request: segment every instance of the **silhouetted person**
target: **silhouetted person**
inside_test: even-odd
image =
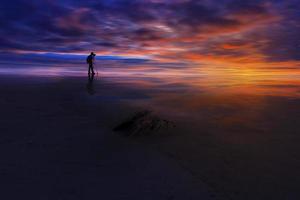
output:
[[[91,74],[92,71],[93,76],[95,74],[94,71],[94,62],[96,54],[92,52],[91,53],[87,58],[86,60],[89,65],[88,74]]]
[[[88,77],[88,82],[86,86],[87,92],[91,95],[95,94],[94,85],[93,84],[94,76],[93,72],[91,75],[89,72]]]

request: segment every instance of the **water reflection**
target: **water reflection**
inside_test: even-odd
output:
[[[120,64],[105,65],[101,70],[101,76],[105,79],[111,82],[118,83],[129,87],[152,90],[157,89],[167,91],[181,92],[182,90],[214,94],[247,94],[277,96],[300,97],[300,70],[295,68],[291,69],[282,67],[283,68],[241,68],[213,66],[179,66],[173,65],[167,66],[155,64],[147,64],[125,66]],[[86,77],[86,68],[71,66],[61,67],[56,66],[46,67],[42,67],[4,68],[0,67],[0,74],[9,75],[19,75],[39,77],[60,77],[64,78],[69,77]],[[94,94],[93,83],[94,77],[89,77],[87,87],[89,94]]]
[[[169,72],[151,74],[151,73],[127,75],[127,76],[117,73],[104,74],[104,77],[112,81],[129,87],[153,90],[155,89],[159,90],[181,92],[184,90],[189,91],[220,95],[225,94],[265,95],[270,96],[300,97],[300,70],[294,70],[292,71],[280,69],[251,69],[253,70],[245,69],[230,69],[228,68],[224,69],[208,67],[205,67],[195,70],[188,69],[184,70],[176,70],[176,72],[170,70]]]
[[[86,89],[88,93],[88,94],[93,95],[95,94],[94,81],[94,74],[90,74],[89,72],[88,77],[88,81],[86,85]]]
[[[86,72],[82,71],[82,77],[66,78],[67,70],[61,75],[61,71],[51,71],[57,77],[64,77],[56,82],[50,82],[51,87],[39,83],[33,87],[25,84],[34,79],[26,77],[22,79],[22,85],[12,86],[12,81],[8,80],[2,88],[1,94],[6,95],[1,101],[11,103],[10,107],[17,110],[13,112],[9,109],[8,113],[30,113],[37,105],[42,108],[34,111],[44,116],[40,119],[53,119],[71,124],[89,126],[95,130],[101,130],[101,126],[112,127],[119,123],[137,110],[153,110],[163,118],[176,122],[176,128],[170,137],[159,141],[161,149],[178,160],[186,163],[195,171],[200,173],[204,177],[209,176],[215,185],[219,184],[221,188],[228,183],[232,183],[237,191],[247,188],[253,188],[257,183],[257,177],[261,177],[270,188],[285,187],[285,183],[295,180],[298,186],[300,181],[294,179],[299,165],[299,153],[300,111],[300,78],[299,73],[296,69],[292,71],[276,69],[262,70],[250,70],[201,68],[193,71],[186,69],[183,74],[181,70],[174,70],[169,73],[140,73],[124,74],[119,70],[101,71],[101,80],[94,81],[94,76],[89,76],[86,81]],[[274,185],[270,187],[270,181],[279,174],[278,180],[286,180],[283,184],[274,181]],[[282,163],[286,163],[287,169],[282,173]],[[251,183],[250,186],[239,184],[244,182]],[[27,110],[16,111],[27,106]],[[48,103],[53,97],[53,104]],[[5,80],[1,77],[1,84]],[[91,96],[87,97],[86,91]],[[83,98],[78,98],[83,93]],[[82,87],[86,84],[86,90]],[[40,79],[45,80],[45,76]],[[275,169],[270,173],[270,169]],[[256,190],[260,191],[261,187]],[[288,169],[292,166],[292,170]]]

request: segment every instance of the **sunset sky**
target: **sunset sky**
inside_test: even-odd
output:
[[[43,64],[61,62],[69,64],[84,60],[84,56],[91,51],[97,52],[98,59],[109,60],[128,60],[132,63],[141,62],[170,63],[184,63],[181,67],[188,67],[189,63],[216,66],[236,66],[249,69],[254,68],[263,68],[298,69],[300,61],[300,5],[298,0],[97,0],[76,1],[72,0],[2,0],[0,6],[0,66],[23,64]]]

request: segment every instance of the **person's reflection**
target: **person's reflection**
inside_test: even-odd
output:
[[[95,93],[93,82],[94,80],[94,74],[88,74],[88,82],[86,86],[87,91],[90,95],[94,95]]]

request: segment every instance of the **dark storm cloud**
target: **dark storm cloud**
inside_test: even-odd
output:
[[[220,0],[216,1],[202,0],[112,0],[101,1],[93,0],[80,1],[70,0],[53,1],[47,0],[40,1],[36,0],[29,1],[21,0],[10,1],[2,0],[0,6],[0,52],[33,52],[81,53],[93,50],[98,52],[133,54],[146,55],[151,54],[157,58],[164,57],[186,57],[190,54],[233,57],[239,56],[248,58],[253,52],[263,54],[266,59],[278,61],[300,60],[299,51],[299,22],[300,16],[298,3],[294,0],[281,1],[273,0]],[[232,44],[239,40],[241,44]]]

